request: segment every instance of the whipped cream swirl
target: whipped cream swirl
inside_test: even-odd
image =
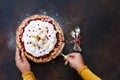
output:
[[[24,32],[23,35],[22,40],[24,43],[25,50],[30,54],[36,57],[39,57],[50,53],[50,50],[51,52],[54,48],[56,43],[57,43],[57,39],[56,34],[57,33],[54,28],[53,24],[46,22],[44,22],[40,20],[32,20],[34,21],[30,21],[28,25],[24,28]]]

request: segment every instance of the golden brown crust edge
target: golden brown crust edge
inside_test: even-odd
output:
[[[17,27],[16,34],[16,41],[17,47],[18,47],[20,51],[24,53],[27,58],[28,56],[28,59],[32,60],[34,62],[39,63],[43,63],[48,62],[57,57],[61,52],[65,44],[64,39],[65,41],[63,31],[62,30],[58,23],[52,18],[44,15],[34,15],[32,16],[31,16],[22,21],[18,28]],[[58,48],[55,48],[53,52],[52,51],[51,55],[46,58],[37,58],[30,55],[25,51],[25,53],[20,43],[19,35],[21,30],[29,20],[39,18],[41,18],[41,16],[44,20],[44,17],[47,21],[47,18],[53,21],[54,26],[55,24],[56,31],[57,31],[59,36],[58,37],[59,42],[60,41],[58,45],[60,45],[56,47]]]

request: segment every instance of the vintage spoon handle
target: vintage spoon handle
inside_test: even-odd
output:
[[[67,56],[62,53],[61,54],[66,60]]]

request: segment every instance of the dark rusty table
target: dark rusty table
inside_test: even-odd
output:
[[[120,1],[118,0],[0,0],[0,80],[21,80],[21,74],[18,70],[15,64],[15,58],[14,60],[15,52],[15,45],[16,47],[15,39],[15,35],[16,29],[19,23],[25,18],[31,15],[36,14],[44,14],[52,17],[58,21],[62,28],[64,32],[66,40],[67,40],[66,44],[63,50],[63,54],[67,54],[74,51],[72,49],[73,45],[68,42],[72,39],[69,33],[75,26],[79,26],[81,29],[82,42],[81,46],[83,50],[82,52],[85,62],[91,70],[99,76],[104,80],[120,80],[120,66],[119,62],[120,58]],[[82,80],[77,73],[77,72],[68,66],[64,66],[64,62],[63,57],[59,56],[57,58],[48,63],[42,64],[37,64],[30,61],[31,67],[37,79],[38,80]]]

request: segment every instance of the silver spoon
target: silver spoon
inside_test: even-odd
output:
[[[75,31],[77,39],[79,35],[80,34],[80,30],[79,26],[76,26]]]
[[[73,38],[75,39],[76,38],[76,34],[75,31],[72,30],[70,33]]]

